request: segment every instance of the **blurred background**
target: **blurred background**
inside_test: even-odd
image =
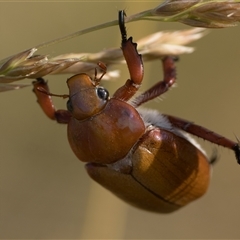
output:
[[[240,212],[239,208],[240,196],[240,168],[237,164],[233,152],[223,148],[217,147],[221,158],[214,167],[212,180],[207,194],[200,199],[174,213],[167,215],[149,213],[129,206],[111,194],[89,178],[84,168],[84,164],[77,159],[70,149],[67,139],[66,126],[48,120],[39,107],[30,87],[25,89],[0,93],[0,155],[0,238],[44,239],[49,238],[85,239],[172,238],[240,238]],[[163,101],[153,101],[146,106],[193,121],[234,140],[234,133],[240,137],[240,112],[239,108],[240,76],[240,45],[240,26],[217,30],[211,30],[209,34],[191,45],[197,48],[193,54],[183,55],[178,63],[178,86],[165,95]],[[8,2],[0,3],[0,60],[41,43],[101,23],[116,19],[118,10],[125,9],[128,15],[155,7],[158,2],[132,2],[128,1],[114,2],[90,1],[86,2],[24,2]],[[118,27],[113,27],[98,31],[40,50],[39,53],[54,56],[65,53],[76,52],[96,52],[106,48],[120,46],[120,36]],[[141,21],[127,24],[128,34],[134,36],[135,41],[144,36],[160,30],[174,30],[191,28],[182,24]],[[142,90],[146,89],[162,77],[160,61],[145,63],[145,77]],[[70,75],[47,76],[52,93],[67,93],[66,80]],[[104,84],[112,93],[128,79],[127,66],[117,66],[121,71],[121,78]],[[65,108],[66,100],[55,98],[54,102],[58,108]],[[200,141],[210,154],[215,147],[207,142]],[[21,82],[31,83],[30,79]]]

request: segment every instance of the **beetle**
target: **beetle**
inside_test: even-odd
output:
[[[177,210],[202,196],[207,190],[209,184],[212,160],[208,158],[204,150],[187,134],[189,133],[234,151],[239,164],[240,162],[240,148],[238,144],[205,128],[183,119],[161,113],[155,110],[143,109],[140,105],[165,93],[176,82],[176,75],[175,58],[171,56],[166,56],[162,59],[163,71],[163,80],[158,82],[148,90],[135,97],[134,96],[143,81],[143,65],[141,57],[137,50],[137,44],[133,42],[132,37],[128,38],[124,21],[125,15],[124,11],[119,11],[119,25],[122,39],[121,48],[128,67],[130,77],[123,86],[116,90],[111,98],[108,91],[99,84],[106,71],[106,66],[102,63],[98,64],[104,73],[98,78],[96,71],[94,79],[83,72],[69,78],[67,82],[70,94],[62,95],[51,94],[44,79],[40,78],[33,82],[33,90],[42,109],[48,117],[58,122],[67,124],[68,139],[71,147],[77,158],[86,163],[86,170],[91,178],[131,205],[146,210],[161,213],[169,213]],[[56,110],[52,102],[52,96],[59,96],[67,98],[67,110]]]

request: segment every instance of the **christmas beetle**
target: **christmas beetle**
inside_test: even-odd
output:
[[[155,98],[166,92],[175,82],[176,78],[175,61],[173,57],[167,56],[162,59],[164,76],[162,80],[146,91],[134,98],[135,94],[141,85],[143,78],[143,65],[141,57],[137,50],[137,44],[132,42],[132,37],[127,38],[124,20],[124,11],[119,11],[119,25],[122,38],[121,48],[129,70],[130,78],[110,98],[108,91],[99,84],[106,70],[105,64],[99,64],[103,71],[102,76],[93,78],[84,73],[77,74],[67,80],[70,95],[59,95],[51,94],[45,81],[40,77],[33,83],[34,89],[38,102],[48,117],[60,123],[68,123],[68,139],[71,147],[76,156],[82,161],[87,162],[86,169],[90,177],[119,197],[132,205],[145,210],[162,213],[170,213],[201,197],[207,190],[210,178],[212,160],[207,157],[204,151],[187,133],[189,133],[234,151],[239,164],[240,162],[240,149],[238,143],[234,142],[207,129],[185,120],[172,116],[162,114],[155,110],[139,108],[143,103]],[[55,110],[50,96],[57,96],[68,97],[67,110]]]

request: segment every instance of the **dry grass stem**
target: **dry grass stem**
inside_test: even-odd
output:
[[[220,0],[180,0],[167,0],[151,11],[149,15],[153,17],[158,17],[160,21],[177,21],[189,25],[196,27],[213,28],[220,28],[234,26],[240,21],[240,0],[230,0],[226,1]]]
[[[84,34],[112,26],[117,25],[119,21],[115,20],[88,28],[42,44],[1,61],[0,62],[0,91],[5,91],[8,89],[16,89],[19,85],[11,88],[9,83],[26,78],[33,78],[42,77],[48,74],[70,73],[75,74],[81,72],[85,72],[89,74],[93,74],[97,62],[101,61],[109,66],[124,62],[120,48],[108,49],[95,54],[91,53],[67,54],[50,59],[46,56],[40,55],[33,55],[36,51],[36,49],[51,45]],[[152,20],[164,22],[179,22],[196,27],[213,28],[219,28],[233,26],[240,21],[240,0],[166,0],[154,8],[126,17],[125,22],[129,22],[141,20]],[[153,60],[167,54],[177,55],[185,53],[191,53],[194,48],[183,46],[203,36],[203,31],[194,29],[187,31],[180,31],[172,33],[167,32],[163,33],[156,33],[138,41],[138,50],[142,55],[144,61]],[[116,77],[118,74],[117,69],[106,73],[105,79]]]
[[[99,61],[104,62],[108,67],[107,73],[104,77],[105,80],[115,78],[119,76],[118,70],[114,69],[112,65],[125,63],[120,47],[116,48],[109,48],[97,53],[74,53],[61,55],[50,59],[45,55],[34,55],[37,49],[33,48],[22,52],[0,62],[0,91],[3,91],[16,89],[21,85],[14,85],[14,87],[10,87],[12,82],[26,78],[34,79],[39,77],[43,77],[49,74],[60,74],[64,73],[75,74],[82,72],[93,75]],[[204,36],[205,32],[203,29],[197,28],[180,31],[172,31],[158,32],[145,37],[137,41],[138,45],[138,51],[142,56],[144,61],[148,61],[158,59],[165,55],[178,55],[193,52],[194,48],[185,45],[197,40]]]

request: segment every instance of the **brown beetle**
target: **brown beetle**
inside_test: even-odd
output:
[[[91,178],[130,204],[145,210],[163,213],[173,212],[178,209],[203,195],[207,190],[210,178],[211,162],[198,144],[188,136],[187,132],[219,145],[233,150],[239,163],[240,159],[240,149],[238,144],[202,127],[185,120],[176,117],[165,115],[153,110],[137,108],[143,103],[159,96],[168,90],[174,83],[176,78],[174,58],[168,56],[162,59],[164,75],[164,79],[137,97],[132,98],[139,88],[143,78],[143,66],[141,58],[136,49],[137,44],[132,42],[132,38],[127,38],[124,22],[124,11],[119,11],[119,24],[122,37],[122,51],[129,69],[130,77],[123,86],[116,91],[114,95],[110,98],[107,90],[99,85],[101,79],[104,74],[99,78],[91,79],[87,74],[81,73],[68,79],[69,95],[57,95],[49,93],[48,86],[42,78],[34,82],[34,91],[37,96],[38,102],[48,117],[62,123],[68,123],[68,139],[73,151],[80,160],[87,163],[86,169]],[[55,110],[50,96],[70,97],[67,103],[67,110]],[[100,64],[101,68],[106,71],[104,65]]]

